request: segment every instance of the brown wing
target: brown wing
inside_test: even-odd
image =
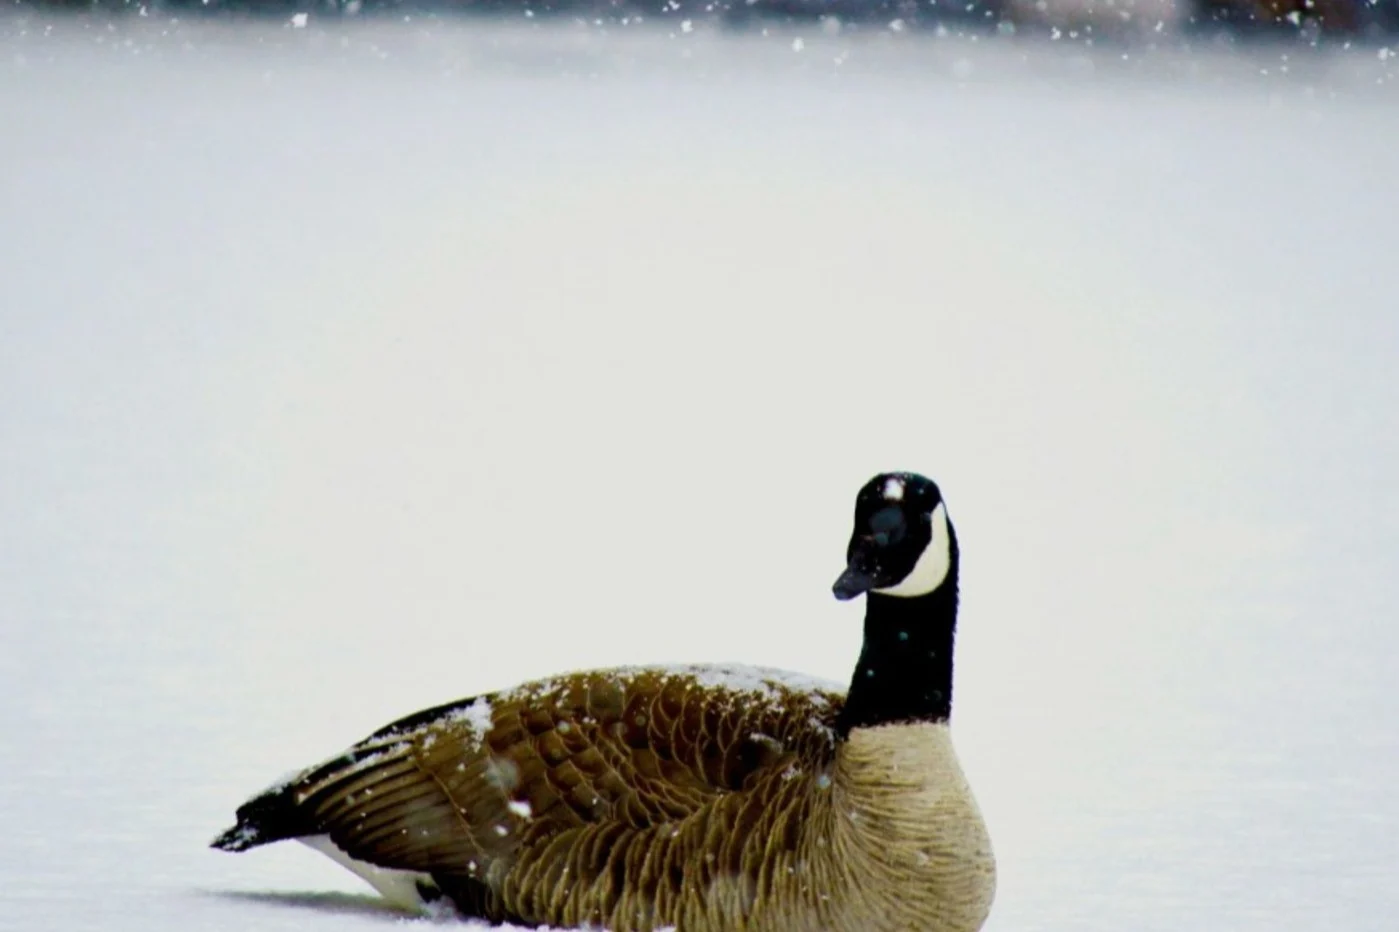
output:
[[[538,863],[551,846],[585,840],[600,845],[621,832],[680,822],[723,795],[735,793],[799,759],[807,766],[830,758],[834,745],[832,728],[842,700],[838,691],[812,687],[775,672],[749,668],[689,667],[672,670],[624,669],[577,674],[428,710],[380,730],[343,756],[299,777],[282,792],[294,807],[300,835],[326,833],[352,857],[383,866],[479,880],[496,888],[522,852]],[[606,851],[592,858],[569,854],[573,863],[607,863]]]

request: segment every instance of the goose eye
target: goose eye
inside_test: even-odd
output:
[[[906,531],[906,522],[901,509],[894,507],[889,507],[880,510],[871,516],[869,523],[872,541],[878,546],[885,547],[898,542],[903,539]]]

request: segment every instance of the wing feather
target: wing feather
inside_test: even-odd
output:
[[[672,845],[643,846],[643,837],[672,825],[677,836],[689,819],[719,800],[771,779],[782,769],[829,760],[834,750],[833,726],[843,698],[838,688],[795,684],[774,671],[694,667],[671,670],[632,668],[579,674],[436,707],[383,727],[341,757],[309,770],[278,790],[276,801],[259,798],[245,808],[263,823],[236,828],[225,835],[253,844],[297,834],[326,834],[352,858],[385,867],[432,873],[433,877],[485,882],[506,896],[544,896],[579,883],[609,890],[629,870],[657,889],[679,889],[681,871]],[[724,815],[692,826],[728,868],[740,867],[743,840],[725,829],[730,821],[781,834],[786,806],[772,805],[779,788],[725,802]]]

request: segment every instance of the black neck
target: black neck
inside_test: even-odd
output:
[[[910,598],[868,593],[863,647],[836,729],[841,738],[847,737],[852,728],[904,722],[945,722],[950,718],[952,697],[953,655],[958,598],[956,561],[955,555],[948,576],[939,588],[923,596]]]

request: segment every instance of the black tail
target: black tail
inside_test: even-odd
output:
[[[236,812],[237,824],[220,835],[211,843],[211,847],[229,852],[240,852],[262,845],[309,833],[295,804],[292,785],[286,785],[272,789],[240,806]]]

